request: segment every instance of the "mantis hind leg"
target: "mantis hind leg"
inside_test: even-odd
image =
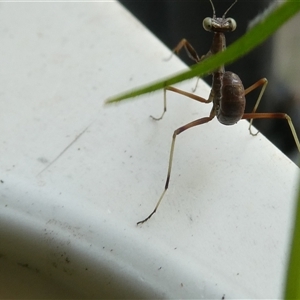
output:
[[[169,158],[168,170],[164,189],[154,209],[150,214],[150,215],[141,221],[137,222],[137,225],[142,224],[149,220],[152,216],[157,210],[167,190],[169,185],[172,167],[173,157],[175,145],[175,141],[177,136],[178,135],[184,131],[195,126],[200,125],[206,123],[210,121],[215,117],[213,116],[209,116],[211,117],[206,117],[196,120],[185,125],[175,130],[172,137],[172,141],[170,153]]]
[[[262,78],[252,85],[245,90],[245,95],[246,95],[254,90],[259,87],[262,86],[261,90],[255,105],[252,111],[252,113],[255,113],[260,103],[262,97],[265,91],[268,81],[266,78]],[[254,136],[258,134],[259,132],[253,133],[251,129],[252,129],[253,119],[250,119],[249,130],[250,134]]]

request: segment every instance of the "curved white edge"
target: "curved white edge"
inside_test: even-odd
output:
[[[162,121],[154,122],[148,115],[159,115],[162,110],[162,93],[158,92],[116,106],[104,107],[103,102],[109,96],[182,70],[186,67],[174,56],[168,63],[162,60],[170,55],[169,51],[116,2],[82,3],[0,3],[0,64],[2,69],[0,91],[1,110],[0,115],[0,180],[0,266],[8,263],[28,273],[36,272],[52,285],[61,287],[63,297],[78,295],[86,298],[104,296],[138,298],[199,298],[220,299],[225,294],[227,298],[280,298],[282,294],[297,184],[298,168],[260,134],[255,137],[249,135],[246,120],[229,127],[221,126],[216,120],[183,133],[177,138],[170,186],[160,207],[150,221],[141,226],[136,226],[136,222],[148,215],[154,207],[163,189],[166,176],[171,137],[175,129],[193,120],[209,114],[210,105],[199,104],[176,94],[168,93],[168,111]],[[196,92],[204,97],[208,97],[209,87],[201,82]],[[35,286],[36,296],[49,295],[41,283]],[[177,86],[188,91],[194,87],[195,79]]]

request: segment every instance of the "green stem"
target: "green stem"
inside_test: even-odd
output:
[[[243,36],[227,48],[226,51],[219,53],[207,59],[196,65],[192,66],[190,70],[178,74],[142,87],[121,94],[110,98],[106,100],[106,103],[111,103],[135,97],[147,93],[152,92],[191,78],[196,76],[201,77],[210,73],[221,65],[226,64],[235,60],[249,52],[264,41],[294,15],[300,10],[300,1],[286,1],[273,11]]]

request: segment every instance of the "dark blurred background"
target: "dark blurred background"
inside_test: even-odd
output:
[[[174,1],[162,0],[140,0],[136,1],[120,0],[121,3],[130,11],[164,43],[172,50],[182,38],[186,38],[195,49],[200,57],[208,52],[212,42],[213,33],[204,30],[202,24],[204,17],[212,17],[212,8],[209,0],[178,0]],[[274,54],[274,36],[250,53],[232,64],[226,66],[226,69],[239,75],[245,87],[246,88],[265,76],[269,82],[266,90],[257,112],[284,112],[290,115],[296,128],[298,134],[300,134],[300,112],[297,98],[293,92],[289,90],[276,73]],[[269,0],[261,0],[257,1],[249,0],[239,0],[225,16],[234,18],[237,23],[237,28],[234,32],[226,34],[227,45],[231,44],[246,32],[249,22],[268,7],[271,1]],[[294,140],[289,127],[285,120],[254,120],[254,126],[287,155],[291,157],[295,155],[296,147]],[[213,0],[217,17],[222,17],[223,14],[233,2],[232,0]],[[251,112],[257,99],[260,89],[256,90],[247,95],[246,112]],[[184,49],[180,54],[180,58],[189,65],[195,63],[186,56]],[[211,75],[203,79],[211,85]]]

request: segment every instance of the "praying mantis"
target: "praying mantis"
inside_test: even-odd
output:
[[[228,11],[236,4],[237,0],[235,0],[225,12],[221,18],[217,18],[212,0],[210,1],[213,11],[213,18],[204,18],[204,29],[213,32],[213,42],[211,48],[207,54],[200,57],[189,42],[184,39],[175,47],[174,52],[177,53],[184,47],[190,58],[194,60],[199,66],[195,67],[183,74],[145,87],[134,91],[125,93],[108,99],[105,103],[112,103],[126,99],[164,87],[164,109],[162,115],[158,118],[152,118],[158,120],[162,119],[166,111],[166,92],[169,91],[175,92],[202,103],[212,103],[213,105],[209,116],[198,119],[176,129],[173,134],[169,159],[168,170],[165,187],[154,209],[148,217],[136,224],[141,224],[149,220],[156,211],[162,200],[168,188],[170,179],[176,137],[184,131],[190,128],[207,123],[216,117],[222,125],[233,125],[242,119],[246,119],[250,120],[249,128],[250,134],[255,135],[251,130],[253,119],[285,119],[289,125],[297,147],[300,153],[300,145],[299,140],[291,119],[286,113],[257,113],[256,111],[266,88],[268,82],[266,78],[262,78],[246,89],[244,89],[242,82],[238,75],[225,70],[224,65],[219,66],[211,72],[213,78],[212,89],[207,100],[193,93],[189,93],[178,89],[170,85],[182,80],[205,74],[200,68],[205,65],[206,61],[213,61],[215,57],[221,57],[226,47],[225,33],[235,30],[236,23],[232,18],[225,18]],[[268,24],[269,33],[274,23],[274,19],[278,20],[278,28],[288,17],[293,15],[300,10],[300,5],[295,2],[289,2],[281,5],[273,14],[272,26],[270,17],[240,39],[247,45],[247,37],[250,41],[251,34],[256,36],[255,42],[242,50],[244,54],[248,52],[265,39],[267,36],[266,30],[261,29]],[[245,105],[245,96],[260,86],[261,90],[253,110],[249,113],[244,113]],[[225,53],[233,52],[235,44],[231,46],[231,52],[229,50]],[[289,14],[281,14],[284,9]]]
[[[211,91],[207,100],[195,94],[180,90],[174,87],[169,86],[164,89],[164,107],[162,115],[158,118],[151,117],[157,121],[162,119],[166,111],[166,92],[171,91],[185,96],[201,103],[212,103],[213,105],[209,116],[198,119],[176,129],[173,134],[169,159],[168,170],[164,189],[153,211],[144,219],[136,223],[141,224],[149,220],[157,210],[169,186],[176,138],[179,134],[190,128],[207,123],[216,117],[222,125],[233,125],[242,119],[246,119],[250,120],[249,131],[252,136],[258,134],[251,131],[253,119],[285,119],[289,125],[299,152],[300,152],[300,143],[295,129],[291,119],[286,113],[257,113],[256,111],[266,88],[268,82],[266,78],[262,78],[246,89],[245,90],[241,80],[237,74],[229,71],[225,71],[224,65],[222,65],[211,74],[213,78]],[[208,17],[203,20],[203,26],[205,30],[214,33],[211,47],[208,53],[200,58],[195,50],[192,46],[186,39],[182,39],[173,51],[177,54],[183,47],[191,59],[198,63],[209,57],[225,50],[226,44],[225,33],[234,31],[236,27],[236,23],[234,19],[225,17],[228,12],[238,0],[235,0],[225,12],[221,18],[217,17],[212,0],[209,0],[212,6],[213,14],[212,18]],[[252,113],[244,113],[246,102],[245,95],[260,87],[262,87]]]

